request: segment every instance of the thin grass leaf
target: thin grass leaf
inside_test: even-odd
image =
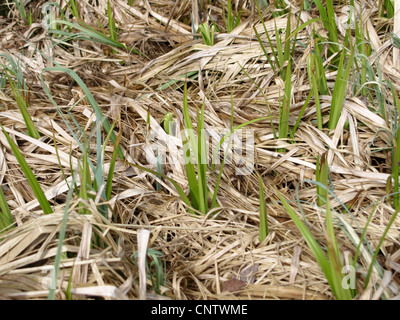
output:
[[[259,236],[259,241],[261,242],[265,240],[265,239],[268,235],[269,231],[267,218],[266,203],[265,201],[264,184],[261,176],[259,176],[259,180],[260,200],[260,215]]]
[[[36,178],[27,163],[24,157],[14,142],[10,137],[4,128],[0,123],[0,126],[9,144],[11,149],[27,179],[27,180],[33,191],[42,209],[44,214],[48,214],[53,213],[53,211],[45,195]]]
[[[191,208],[193,207],[193,206],[189,199],[177,182],[171,178],[163,174],[158,173],[158,172],[145,167],[128,162],[126,163],[136,168],[147,172],[152,174],[156,176],[160,176],[165,179],[169,180],[173,185],[178,193],[182,201]],[[194,211],[189,209],[189,212],[194,213]]]
[[[335,15],[332,0],[326,0],[325,6],[320,0],[313,0],[317,6],[324,25],[328,32],[328,38],[330,42],[330,48],[333,53],[339,52],[338,38],[338,34]]]
[[[67,5],[73,16],[79,20],[81,20],[80,14],[79,11],[78,2],[75,0],[70,0]]]
[[[326,200],[328,196],[327,187],[328,189],[328,178],[329,170],[326,158],[326,154],[325,152],[322,156],[318,156],[316,166],[316,180],[321,184],[317,184],[317,194],[318,200],[317,198],[318,206],[321,206],[320,207],[326,204]]]
[[[213,46],[214,45],[214,41],[215,27],[216,26],[212,25],[211,28],[207,22],[203,22],[205,23],[200,24],[198,28],[205,44],[209,46]]]
[[[128,52],[133,52],[139,55],[143,56],[145,55],[135,49],[129,47],[122,43],[112,39],[112,38],[98,31],[87,25],[81,21],[78,22],[81,24],[73,23],[63,20],[56,20],[52,23],[57,24],[65,25],[72,29],[76,29],[82,32],[77,34],[66,32],[61,30],[53,29],[49,29],[48,32],[50,34],[54,34],[60,36],[72,37],[84,40],[93,41],[111,46],[117,48],[130,51]]]
[[[229,33],[235,29],[240,23],[241,16],[241,12],[239,11],[237,15],[236,15],[233,13],[231,0],[228,0],[227,3],[227,10],[226,10],[224,5],[223,7],[223,16],[226,28],[227,33]],[[225,16],[225,11],[227,11],[227,12]]]
[[[365,288],[367,288],[369,283],[369,282],[372,272],[373,267],[377,257],[380,251],[380,249],[383,243],[386,239],[386,236],[391,226],[397,217],[398,214],[400,210],[396,210],[396,211],[391,217],[388,224],[383,233],[377,246],[373,256],[369,267],[368,270],[365,282]]]
[[[4,231],[9,230],[12,226],[14,222],[14,218],[9,207],[1,185],[0,186],[0,234]]]
[[[285,37],[284,54],[283,61],[289,61],[291,54],[290,46],[291,44],[290,40],[291,38],[291,11],[289,10],[287,17],[287,22],[285,32]]]
[[[273,44],[270,37],[268,32],[263,18],[260,9],[258,2],[256,0],[256,4],[257,8],[261,23],[262,23],[264,31],[267,37],[270,48],[274,57],[274,60],[277,65],[278,70],[280,68],[279,61],[278,57]],[[273,68],[274,70],[274,74],[277,75],[275,68]],[[266,52],[267,51],[263,50],[266,55],[267,56]],[[260,39],[259,42],[261,41],[260,37],[258,36],[259,40]],[[271,64],[271,66],[273,66],[272,62],[270,62]],[[269,58],[267,59],[270,61],[271,61]],[[275,27],[276,29],[276,25],[275,23]],[[263,47],[262,43],[261,46]],[[256,34],[258,34],[257,31]]]
[[[42,72],[43,73],[47,71],[50,72],[63,72],[67,73],[70,77],[74,79],[76,83],[80,86],[85,94],[86,98],[93,109],[96,115],[96,121],[98,125],[99,121],[104,127],[108,135],[111,131],[111,139],[115,146],[116,141],[116,137],[115,133],[111,129],[111,125],[107,118],[103,114],[100,108],[97,103],[90,91],[82,80],[74,71],[64,67],[58,66],[56,67],[52,67],[44,68]],[[52,97],[52,96],[43,79],[43,74],[42,77],[42,82],[44,86],[44,90],[47,95],[53,104],[63,117],[63,113],[57,105]],[[125,158],[124,157],[122,150],[119,145],[118,150],[118,154],[121,160]],[[66,120],[64,120],[69,128],[70,127]],[[83,152],[83,146],[80,144],[82,150]],[[77,142],[80,141],[76,137]],[[76,135],[73,133],[74,137]]]
[[[200,211],[205,214],[208,212],[208,191],[206,174],[207,166],[207,156],[208,156],[206,140],[205,141],[204,122],[204,103],[203,103],[200,116],[198,111],[197,114],[198,124],[197,128],[198,144],[198,166],[197,164],[198,172],[198,181],[199,189],[198,187],[199,194],[198,198],[200,199],[199,208]]]
[[[110,1],[107,1],[107,9],[108,23],[110,36],[109,36],[112,41],[118,42],[118,35],[115,21],[113,12],[110,5]]]
[[[320,103],[318,87],[317,81],[316,70],[316,66],[315,59],[316,61],[314,54],[310,53],[310,54],[307,58],[307,65],[308,73],[311,84],[311,91],[313,92],[316,110],[317,118],[317,126],[321,131],[323,126],[322,121],[322,116]]]
[[[238,63],[244,73],[252,82],[258,89],[261,94],[263,95],[268,111],[269,117],[264,117],[256,119],[256,121],[258,121],[262,119],[269,119],[270,121],[270,125],[272,129],[274,138],[275,140],[277,137],[277,136],[275,128],[273,124],[272,117],[273,119],[271,109],[269,105],[268,100],[263,90],[261,90],[260,86],[254,81],[242,66]],[[250,121],[248,122],[245,123],[251,124],[252,122]],[[238,129],[240,128],[235,128]]]
[[[187,86],[186,81],[184,86],[183,105],[183,111],[185,126],[185,131],[182,135],[182,140],[184,153],[186,172],[187,178],[189,185],[190,195],[193,202],[193,206],[196,208],[200,208],[200,202],[202,201],[199,197],[199,188],[202,187],[198,185],[194,163],[198,160],[198,148],[197,141],[195,137],[189,113],[187,97]],[[188,137],[186,139],[186,133]]]
[[[310,91],[300,111],[299,115],[293,128],[291,131],[291,138],[294,139],[294,136],[297,129],[299,125],[303,115],[304,115],[305,110],[307,107],[312,96],[312,91]]]
[[[301,233],[306,242],[312,251],[327,280],[329,284],[332,284],[332,280],[330,272],[330,268],[329,263],[324,253],[309,230],[303,222],[299,218],[294,210],[283,197],[276,189],[278,196],[286,210],[289,215]]]
[[[315,49],[316,53],[313,55],[314,59],[314,65],[317,84],[318,89],[320,94],[323,95],[328,95],[329,91],[326,77],[322,59],[322,45],[320,44],[320,40],[317,36],[314,29],[313,34],[315,35],[313,36],[316,42],[315,45]]]
[[[400,209],[400,193],[399,195],[400,189],[399,183],[400,173],[400,100],[394,87],[392,82],[388,81],[388,85],[391,91],[393,104],[395,108],[395,118],[393,122],[393,148],[391,154],[392,159],[391,163],[392,167],[390,181],[393,180],[393,207],[396,211]]]
[[[15,5],[18,10],[19,14],[20,13],[22,20],[26,21],[27,15],[26,17],[26,12],[24,2],[21,0],[14,0]],[[3,5],[5,5],[4,3]]]
[[[358,257],[361,251],[361,248],[367,233],[368,227],[377,209],[378,205],[378,203],[377,203],[369,216],[361,234],[359,242],[356,249],[354,257],[353,266],[354,270],[356,268],[356,264],[358,260]]]
[[[291,78],[292,72],[291,68],[292,64],[290,59],[288,65],[286,69],[285,83],[285,87],[284,96],[282,102],[282,106],[279,111],[279,125],[278,129],[279,139],[286,139],[288,135],[289,131],[289,114],[291,102],[291,86],[292,88]],[[278,150],[280,152],[284,152],[285,150],[283,147]]]
[[[286,210],[297,227],[313,253],[327,280],[335,297],[341,300],[349,300],[353,298],[353,292],[349,289],[343,289],[342,284],[343,274],[342,274],[338,248],[336,243],[331,214],[329,205],[328,204],[327,219],[327,237],[328,253],[329,261],[323,251],[316,241],[307,227],[299,218],[294,210],[277,190],[276,191],[279,197]]]
[[[363,30],[364,30],[363,23],[363,19],[357,19],[357,17],[354,18],[355,26],[355,30],[356,48],[357,48],[359,52],[359,56],[361,57],[361,63],[360,82],[359,84],[361,88],[362,86],[361,92],[363,96],[367,96],[367,89],[368,88],[363,85],[367,82],[367,58],[368,54],[366,37],[365,36]],[[354,7],[354,0],[350,0],[350,4]]]
[[[277,75],[277,72],[275,68],[275,62],[274,64],[266,50],[262,40],[255,26],[253,26],[253,30],[254,30],[259,43],[264,53],[264,54],[268,61],[275,75]],[[272,46],[271,45],[271,49],[274,50]],[[267,31],[266,34],[268,35]],[[268,38],[269,40],[269,35]]]
[[[80,168],[80,179],[81,183],[80,188],[79,197],[85,201],[89,199],[88,192],[88,188],[91,184],[91,180],[88,162],[88,151],[86,150],[83,156],[83,162],[81,167]],[[90,212],[86,207],[85,203],[80,203],[78,212],[81,214],[89,214]]]
[[[27,127],[28,133],[32,138],[38,139],[40,138],[40,134],[37,129],[34,123],[28,110],[28,106],[27,101],[23,94],[17,87],[13,80],[7,75],[8,77],[9,83],[21,114]]]
[[[330,206],[328,194],[327,192],[325,198],[326,210],[326,235],[328,251],[328,258],[330,263],[332,280],[333,284],[333,288],[332,289],[337,299],[342,300],[352,300],[355,295],[355,291],[349,288],[345,289],[342,283],[344,276],[342,272],[343,268],[343,264],[341,260],[340,252],[336,238]],[[322,169],[324,172],[324,167],[327,167],[326,162],[322,164]]]
[[[61,158],[60,158],[58,146],[55,134],[55,129],[54,131],[53,123],[51,123],[52,129],[52,134],[56,156],[61,173],[65,182],[69,187],[70,188],[66,175],[62,164],[61,162]],[[71,158],[71,154],[70,152],[69,165],[70,163],[70,168],[72,168]],[[70,151],[71,153],[71,150]]]
[[[338,71],[332,95],[332,101],[331,105],[329,122],[328,126],[330,130],[335,129],[339,120],[343,106],[345,96],[350,77],[350,73],[353,66],[354,50],[354,46],[351,46],[350,56],[347,60],[346,68],[343,71],[344,64],[344,60],[346,56],[346,45],[348,37],[346,36],[345,45],[344,45],[342,53],[340,57],[340,63],[339,61]]]

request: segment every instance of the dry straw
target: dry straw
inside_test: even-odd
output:
[[[389,81],[398,97],[400,88],[399,52],[393,45],[392,32],[398,30],[400,14],[377,6],[385,1],[354,0],[354,11],[343,1],[333,7],[336,17],[335,24],[329,24],[331,6],[321,21],[320,5],[302,11],[298,1],[279,1],[284,9],[260,8],[265,28],[252,1],[233,1],[231,15],[241,10],[240,23],[226,34],[221,0],[215,1],[206,8],[190,6],[198,1],[135,1],[132,5],[120,0],[92,3],[88,1],[56,1],[60,8],[54,7],[56,18],[70,20],[51,33],[41,22],[41,7],[32,7],[32,23],[22,16],[17,6],[11,5],[8,17],[0,17],[0,54],[12,57],[21,70],[27,89],[28,110],[40,137],[35,139],[29,135],[11,86],[4,75],[0,78],[1,167],[2,189],[14,222],[14,227],[0,234],[0,299],[47,299],[51,284],[56,299],[221,299],[336,299],[313,253],[289,215],[279,195],[294,209],[292,213],[301,219],[322,249],[326,250],[326,206],[319,200],[315,183],[318,156],[325,154],[329,172],[325,179],[333,221],[328,232],[333,230],[342,263],[351,266],[360,238],[366,228],[363,246],[359,248],[355,286],[357,299],[393,299],[399,296],[399,218],[390,221],[396,212],[393,205],[392,151],[400,148],[394,143],[399,123],[398,114]],[[184,164],[173,161],[180,148],[180,137],[167,134],[159,123],[169,111],[178,127],[184,123],[183,87],[187,76],[187,111],[195,128],[197,109],[204,105],[204,128],[230,128],[244,124],[255,133],[255,164],[251,175],[236,175],[236,162],[225,166],[217,183],[219,167],[206,171],[207,191],[212,193],[218,182],[217,206],[204,214],[194,214],[188,202],[183,201],[173,181],[189,196],[189,187]],[[307,57],[314,48],[309,40],[315,35],[319,31],[323,69],[329,94],[319,92],[318,104],[314,97],[317,85],[308,76]],[[281,65],[288,79],[283,80],[280,72],[275,73],[271,65],[279,34],[283,42],[294,40],[284,32],[289,22],[292,29],[316,18],[298,32],[289,57]],[[4,133],[8,134],[37,180],[53,212],[46,215],[30,185],[16,153],[12,149]],[[150,139],[152,132],[157,132],[176,149],[167,154],[169,162],[159,167]],[[335,79],[339,76],[347,82],[340,84],[344,95],[336,126],[328,125]],[[189,18],[196,12],[197,25],[212,19],[221,32],[214,32],[214,46],[206,46]],[[367,44],[367,58],[363,60],[356,46],[355,32],[345,28],[353,23],[349,12],[355,12]],[[143,269],[144,261],[166,264],[164,278],[156,294],[153,275]],[[268,233],[259,239],[260,213],[260,183],[264,188]],[[286,97],[288,134],[277,139],[282,98],[289,92]],[[122,152],[115,158],[112,138],[101,147],[112,123]],[[99,177],[107,177],[111,166],[113,172],[110,198],[106,196]],[[97,171],[86,172],[84,180],[80,178],[84,154]],[[96,116],[101,112],[109,120],[108,127],[98,132]],[[366,288],[365,279],[382,236],[386,231]],[[149,239],[143,247],[138,238],[141,229],[149,230]],[[85,201],[79,198],[81,182],[89,180]],[[146,246],[164,259],[159,261],[141,252]],[[56,282],[51,282],[57,257],[59,261]],[[361,83],[362,60],[365,66],[367,83]],[[137,250],[141,251],[140,264],[133,257]],[[7,61],[0,55],[0,73]],[[336,36],[340,45],[326,44]],[[348,47],[340,60],[346,36]],[[347,63],[354,57],[355,64],[346,69]],[[87,139],[86,150],[82,150],[83,136]],[[65,235],[58,251],[60,232]],[[66,194],[71,187],[75,189],[70,198]],[[8,72],[9,77],[18,82],[16,75]],[[360,95],[363,85],[368,95]],[[313,67],[322,65],[314,59]]]

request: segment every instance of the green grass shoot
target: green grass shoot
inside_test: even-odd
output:
[[[12,80],[10,76],[8,76],[9,83],[21,114],[27,127],[28,133],[32,138],[39,139],[40,135],[36,127],[28,110],[28,101],[22,88],[18,88],[16,83]]]
[[[316,166],[316,181],[320,183],[321,184],[317,184],[317,200],[318,206],[322,206],[326,204],[326,199],[328,195],[328,178],[329,170],[326,158],[326,154],[325,152],[322,156],[318,156]]]
[[[349,39],[348,34],[346,34],[345,41],[340,58],[337,74],[332,95],[332,101],[331,105],[329,122],[328,126],[330,130],[335,129],[339,120],[343,106],[344,101],[350,77],[350,73],[353,66],[354,51],[354,47]],[[345,64],[345,59],[347,56],[346,51],[347,53],[346,45],[349,40],[349,42],[351,47],[349,56],[347,60],[346,67]]]
[[[209,46],[213,46],[214,44],[215,31],[215,27],[213,24],[210,28],[210,25],[206,22],[203,23],[198,26],[198,31],[200,31],[200,33],[205,44]]]
[[[67,5],[69,9],[72,14],[76,19],[81,20],[79,8],[78,3],[76,0],[69,0],[68,4]]]
[[[110,1],[108,1],[107,4],[107,12],[109,31],[110,35],[109,36],[110,39],[116,42],[118,42],[118,36],[116,24],[114,17],[114,14],[110,4]]]
[[[153,290],[158,294],[162,293],[161,292],[161,286],[165,286],[165,277],[167,270],[165,261],[163,262],[164,255],[159,251],[153,250],[155,249],[148,248],[146,254],[147,252],[146,259],[146,268],[148,276],[151,281]],[[131,255],[131,259],[136,263],[138,258],[138,251],[137,251]],[[150,259],[150,264],[149,262]]]
[[[98,42],[116,48],[124,50],[128,50],[129,52],[133,52],[139,55],[144,55],[137,50],[132,48],[131,48],[120,42],[116,40],[114,40],[109,36],[93,28],[81,21],[79,21],[79,24],[63,20],[55,20],[53,23],[56,25],[65,25],[72,29],[77,29],[80,33],[74,33],[56,29],[49,29],[48,33],[57,35],[58,36],[63,36],[67,39],[79,39]]]
[[[336,22],[335,14],[333,6],[333,0],[326,0],[326,3],[324,4],[319,0],[314,0],[315,3],[319,11],[324,26],[328,32],[328,39],[330,43],[330,48],[333,53],[339,52],[339,44],[337,27]]]
[[[106,186],[105,188],[106,200],[110,200],[111,198],[112,189],[113,183],[112,185],[113,180],[115,165],[118,152],[118,147],[120,143],[122,133],[121,130],[117,136],[117,138],[114,147],[111,160],[110,162],[110,166],[107,178]],[[105,146],[107,145],[109,138],[110,140],[111,132],[113,131],[110,131],[105,140],[103,151],[103,155],[105,152]],[[111,129],[113,129],[115,125],[116,122],[114,122]]]
[[[241,17],[241,11],[240,11],[236,14],[233,13],[232,5],[232,1],[228,0],[227,3],[227,8],[226,10],[224,5],[223,8],[223,14],[227,33],[229,33],[235,29],[240,23]],[[226,11],[226,16],[225,14]]]
[[[354,298],[354,290],[349,288],[347,290],[342,284],[344,276],[342,272],[342,265],[340,255],[334,233],[333,226],[328,197],[326,198],[327,202],[326,215],[326,227],[327,229],[326,234],[328,258],[305,224],[300,219],[295,211],[280,193],[276,190],[280,200],[294,223],[301,233],[306,242],[312,251],[328,282],[335,297],[339,300],[350,300]]]
[[[184,89],[183,106],[183,110],[185,129],[182,138],[186,170],[188,183],[189,183],[190,197],[194,208],[205,214],[208,212],[208,191],[206,175],[207,166],[208,166],[206,154],[206,143],[204,133],[204,103],[202,106],[201,115],[197,112],[198,119],[197,128],[197,132],[198,138],[196,139],[189,113],[187,95],[187,84],[185,83]],[[195,164],[197,164],[198,173],[198,179],[196,176],[196,171]]]
[[[318,59],[315,54],[310,53],[307,58],[307,69],[311,88],[311,92],[313,92],[317,117],[317,125],[320,130],[322,130],[323,124],[322,119],[322,115],[320,103],[319,92],[318,83],[317,66],[316,68],[317,63],[316,60]]]

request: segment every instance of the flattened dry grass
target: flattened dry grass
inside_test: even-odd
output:
[[[29,26],[24,25],[16,7],[0,20],[0,53],[13,57],[22,70],[29,93],[29,111],[41,137],[37,139],[30,138],[9,84],[0,93],[0,122],[17,145],[41,186],[55,213],[44,215],[4,135],[0,131],[0,180],[16,226],[0,235],[0,299],[43,299],[47,297],[69,185],[82,162],[83,152],[43,89],[42,76],[60,110],[67,116],[67,110],[85,131],[92,149],[96,150],[93,111],[82,90],[71,77],[61,72],[41,72],[45,68],[60,65],[74,71],[88,87],[103,113],[121,134],[120,144],[126,160],[116,158],[111,199],[107,203],[96,194],[84,202],[87,214],[79,215],[79,193],[75,193],[69,205],[68,218],[56,293],[56,299],[137,299],[144,296],[151,299],[335,299],[316,259],[275,193],[277,189],[307,223],[316,240],[325,245],[325,214],[319,206],[315,182],[317,157],[325,153],[330,172],[330,186],[336,196],[330,199],[331,210],[336,210],[340,224],[335,226],[336,236],[345,263],[350,265],[363,229],[371,217],[366,234],[370,249],[366,246],[360,251],[356,286],[359,299],[391,299],[399,296],[400,218],[395,220],[384,241],[368,287],[364,288],[365,275],[371,262],[372,254],[395,211],[388,196],[391,191],[387,182],[391,172],[391,144],[394,134],[395,109],[390,90],[383,85],[385,80],[391,81],[396,92],[400,93],[398,50],[392,46],[391,31],[398,27],[399,17],[384,19],[378,15],[378,8],[367,5],[363,13],[363,23],[372,51],[369,60],[385,100],[387,116],[381,115],[371,83],[371,98],[365,98],[348,89],[336,129],[327,130],[331,95],[319,95],[319,101],[324,128],[318,128],[315,101],[311,98],[292,139],[275,139],[271,122],[277,132],[285,83],[272,69],[253,28],[265,42],[266,50],[271,53],[262,23],[250,1],[242,1],[241,23],[229,33],[224,31],[221,0],[209,6],[210,15],[222,31],[215,34],[215,44],[207,47],[199,35],[194,35],[190,25],[191,1],[146,1],[129,6],[121,0],[110,1],[119,41],[142,54],[82,39],[72,40],[51,38],[38,20]],[[160,128],[160,121],[170,111],[182,124],[183,82],[187,73],[189,110],[192,120],[196,120],[196,106],[205,105],[204,128],[231,128],[233,100],[233,126],[239,125],[258,118],[269,117],[246,126],[255,133],[255,164],[253,174],[241,176],[235,174],[235,163],[225,165],[218,191],[218,208],[205,215],[191,215],[173,185],[167,180],[130,166],[129,162],[155,170],[149,136],[152,131],[163,132],[165,139],[174,140]],[[298,33],[292,63],[289,127],[293,128],[311,89],[307,73],[308,40],[314,31],[309,26]],[[132,256],[138,249],[138,229],[150,230],[148,248],[161,252],[166,266],[165,280],[158,294],[154,292],[149,277],[145,294],[140,284],[144,271]],[[87,1],[79,1],[80,19],[98,31],[107,30],[107,0],[94,7]],[[263,242],[259,242],[259,174],[264,183],[269,233]],[[161,171],[188,191],[184,164],[170,161]],[[287,26],[286,15],[274,18],[270,9],[263,14],[266,29],[271,35]],[[106,175],[112,163],[113,144],[105,147],[104,171]],[[320,17],[317,8],[301,12],[301,23]],[[300,11],[299,1],[290,1],[293,31]],[[347,22],[348,8],[343,4],[335,9],[339,22]],[[327,87],[332,93],[337,72],[326,68]],[[206,174],[210,189],[215,187],[219,171]],[[109,206],[109,216],[103,217],[98,209],[101,202]],[[313,28],[327,37],[322,21],[316,21]],[[339,43],[343,42],[346,30],[338,23]],[[33,8],[33,18],[39,19],[42,3]],[[96,153],[88,155],[95,164]],[[172,160],[179,148],[168,155]],[[392,273],[384,278],[384,269]],[[367,1],[355,1],[363,6]]]

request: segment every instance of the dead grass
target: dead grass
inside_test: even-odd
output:
[[[278,200],[274,187],[295,206],[300,203],[311,230],[317,239],[324,241],[324,215],[317,205],[315,186],[305,180],[315,180],[316,156],[326,152],[336,197],[332,199],[332,207],[341,211],[341,203],[353,206],[343,217],[360,234],[375,206],[376,211],[368,228],[367,237],[374,250],[394,210],[387,199],[386,182],[391,170],[390,150],[387,145],[391,138],[392,124],[373,111],[377,106],[348,94],[338,127],[331,133],[317,129],[314,103],[306,109],[293,143],[274,139],[269,119],[248,126],[255,131],[255,165],[253,175],[239,177],[234,174],[235,168],[232,164],[224,169],[218,199],[222,209],[214,216],[194,216],[189,213],[172,185],[162,180],[162,191],[156,192],[154,177],[118,160],[115,170],[112,199],[109,204],[113,210],[113,217],[106,219],[99,214],[95,202],[87,203],[92,214],[78,215],[78,195],[74,196],[69,212],[57,293],[57,299],[66,299],[70,282],[72,298],[139,299],[139,271],[131,256],[137,249],[137,231],[142,228],[150,230],[149,248],[162,252],[166,265],[166,281],[159,296],[153,292],[147,279],[147,299],[333,299],[328,283],[301,235]],[[108,47],[89,41],[81,40],[73,42],[73,47],[52,44],[39,22],[28,27],[23,24],[16,10],[10,10],[8,18],[0,18],[0,54],[7,54],[18,60],[29,88],[30,111],[42,137],[37,141],[28,137],[24,123],[8,86],[0,94],[0,122],[14,138],[54,208],[54,214],[44,216],[2,133],[0,159],[3,164],[0,179],[17,226],[0,237],[0,299],[46,299],[67,192],[56,154],[53,133],[66,177],[76,170],[83,154],[44,92],[39,76],[43,68],[54,65],[41,54],[74,71],[81,77],[110,121],[118,120],[116,131],[122,133],[121,145],[128,161],[143,165],[149,164],[145,156],[148,112],[151,118],[150,129],[154,131],[167,111],[182,117],[183,92],[172,87],[160,91],[159,87],[191,71],[200,71],[201,77],[189,82],[189,105],[195,118],[195,106],[205,102],[205,127],[230,128],[231,92],[233,93],[235,125],[269,115],[264,98],[242,70],[241,65],[263,91],[271,109],[274,125],[278,124],[279,102],[284,92],[284,82],[273,74],[255,36],[252,26],[262,35],[264,31],[249,1],[240,1],[244,10],[241,24],[230,34],[220,32],[213,47],[206,47],[200,39],[194,39],[190,27],[186,24],[191,8],[190,1],[169,2],[165,1],[142,1],[130,7],[120,0],[113,2],[119,33],[119,40],[144,53],[147,58],[117,49],[113,54]],[[400,94],[398,51],[392,46],[389,32],[382,32],[383,23],[391,31],[399,19],[383,22],[377,15],[377,8],[368,6],[363,16],[373,49],[370,61]],[[358,299],[390,299],[399,295],[400,222],[397,218],[381,248],[379,264],[393,273],[388,284],[384,284],[383,295],[376,295],[382,288],[381,276],[375,271],[368,288],[363,288],[363,276],[357,276]],[[68,75],[45,72],[43,77],[59,107],[65,111],[79,100],[72,112],[79,123],[90,135],[91,110],[80,89]],[[307,49],[298,45],[295,51],[290,122],[293,126],[310,89],[306,67]],[[270,235],[262,244],[258,241],[259,203],[257,171],[264,179]],[[106,2],[101,0],[96,8],[87,1],[79,1],[83,21],[97,28],[97,20],[107,26]],[[187,189],[183,165],[165,165],[163,172]],[[355,246],[339,227],[337,233],[342,253],[354,256]],[[243,281],[235,293],[226,290],[231,279]],[[210,8],[222,25],[220,0]],[[331,96],[320,96],[323,113],[327,114]],[[107,173],[113,147],[106,148],[105,169]],[[300,1],[291,1],[294,25]],[[34,15],[39,16],[43,1],[34,1]],[[274,32],[272,15],[264,17],[269,31]],[[360,273],[369,267],[368,260],[360,256]],[[316,16],[318,12],[314,10],[302,15],[303,22]],[[299,34],[298,40],[306,42],[309,35],[307,28]],[[329,73],[327,79],[332,90],[336,73]],[[337,7],[338,19],[346,19],[345,10]],[[286,18],[276,18],[278,27],[286,27]],[[285,154],[275,152],[282,147],[288,149]],[[218,175],[210,174],[214,186]],[[388,99],[388,110],[394,107]]]

